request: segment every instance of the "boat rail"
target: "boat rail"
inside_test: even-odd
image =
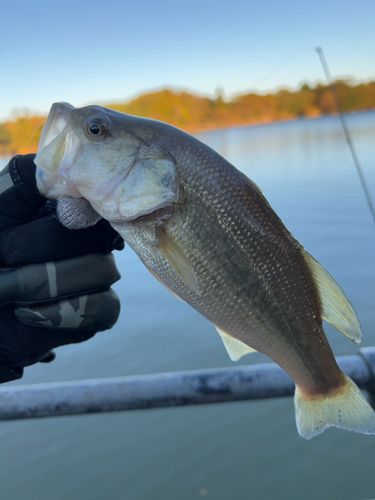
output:
[[[276,363],[267,363],[234,367],[131,376],[51,383],[0,387],[0,420],[9,420],[60,416],[107,412],[137,410],[218,403],[290,396],[294,395],[294,382]],[[368,392],[370,404],[375,405],[375,347],[361,348],[358,353],[353,355],[337,357],[338,366],[353,379],[360,388]]]

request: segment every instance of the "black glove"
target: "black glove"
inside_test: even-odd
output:
[[[97,332],[111,328],[119,317],[120,303],[117,295],[109,287],[120,278],[113,256],[110,252],[114,249],[121,249],[125,246],[122,239],[103,218],[91,228],[73,231],[63,226],[56,215],[56,202],[42,197],[36,189],[34,155],[14,157],[0,173],[0,383],[22,377],[24,367],[40,361],[51,361],[55,356],[50,350],[57,346],[85,341]]]

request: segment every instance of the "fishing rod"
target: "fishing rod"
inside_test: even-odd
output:
[[[352,142],[348,127],[341,109],[335,88],[332,79],[323,51],[322,47],[316,47],[315,49],[309,48],[302,49],[295,52],[284,61],[275,69],[273,70],[257,84],[254,88],[258,87],[276,73],[292,59],[301,53],[313,50],[317,52],[331,92],[333,97],[335,106],[343,129],[346,140],[348,145],[362,185],[371,213],[375,224],[375,210],[368,187]]]
[[[320,59],[329,87],[332,94],[337,111],[346,139],[348,145],[360,179],[371,213],[375,224],[375,210],[372,202],[370,193],[365,179],[357,156],[354,148],[346,122],[342,113],[336,92],[326,60],[323,51],[321,47],[316,47],[316,51]]]

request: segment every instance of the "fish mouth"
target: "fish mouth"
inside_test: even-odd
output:
[[[36,157],[34,161],[37,166],[36,173],[36,178],[38,190],[43,194],[51,198],[59,196],[66,196],[81,197],[73,186],[71,186],[66,176],[67,171],[74,162],[80,149],[79,146],[79,139],[73,131],[71,123],[72,112],[76,109],[68,103],[60,102],[62,103],[54,103],[52,106],[41,136]]]
[[[160,223],[165,222],[173,216],[174,210],[174,203],[166,203],[165,204],[148,213],[140,214],[128,220],[123,222],[130,224],[136,224],[140,222],[152,224],[155,224],[156,221]]]
[[[44,126],[39,144],[38,151],[36,158],[41,163],[40,167],[47,171],[51,171],[50,165],[45,164],[41,158],[41,152],[45,149],[59,136],[63,133],[66,127],[70,127],[71,119],[71,112],[75,109],[72,105],[62,102],[60,103],[54,103],[52,106],[45,125]]]
[[[144,217],[149,218],[151,213],[165,208],[178,201],[178,182],[176,168],[172,158],[156,145],[144,144],[137,136],[130,133],[124,134],[120,123],[115,122],[113,127],[105,112],[96,106],[77,108],[64,102],[53,104],[42,133],[35,162],[37,166],[36,177],[38,190],[48,198],[70,197],[77,198],[86,198],[101,216],[111,222],[130,221]],[[90,135],[92,123],[102,126],[105,131],[110,131],[110,135],[97,138]]]

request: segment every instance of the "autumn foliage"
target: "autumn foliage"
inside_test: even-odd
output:
[[[226,103],[220,94],[214,99],[168,89],[142,95],[127,103],[121,104],[106,104],[107,107],[126,113],[156,119],[169,123],[189,132],[194,132],[211,129],[263,123],[300,118],[310,118],[337,112],[330,88],[320,84],[313,88],[305,84],[297,91],[281,90],[274,94],[263,95],[252,93],[239,96]],[[9,121],[0,124],[0,155],[12,155],[17,153],[36,152],[44,120],[43,116],[33,116],[26,111],[14,115]],[[351,112],[375,109],[375,82],[363,83],[353,86],[343,81],[339,81],[334,84],[340,107],[343,112]]]

